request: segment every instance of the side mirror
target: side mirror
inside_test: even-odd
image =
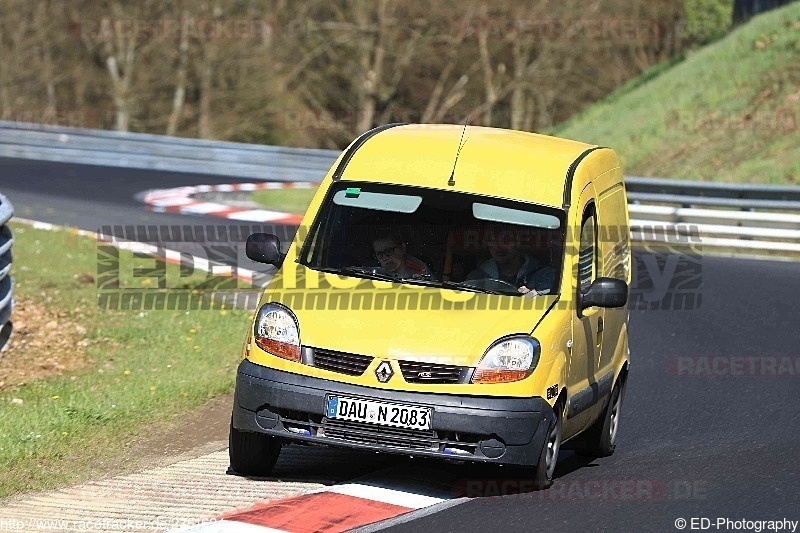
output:
[[[617,279],[605,277],[599,277],[593,282],[585,293],[579,293],[579,310],[582,311],[590,307],[617,308],[622,307],[627,303],[628,295],[628,286],[624,281]]]
[[[248,236],[246,243],[246,254],[248,258],[256,262],[271,264],[277,267],[281,266],[284,258],[280,250],[280,242],[278,237],[272,234],[260,233],[255,233]]]

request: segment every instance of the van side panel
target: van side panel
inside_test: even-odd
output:
[[[621,169],[617,168],[607,172],[599,177],[595,182],[595,187],[598,193],[598,212],[600,224],[599,242],[602,253],[602,275],[623,280],[629,283],[631,279],[629,225],[626,196],[621,174]]]
[[[595,178],[594,182],[598,197],[599,245],[602,256],[601,267],[601,276],[617,278],[631,283],[631,259],[629,221],[626,195],[621,168],[615,157],[607,161],[610,168]],[[604,331],[599,372],[602,376],[609,372],[617,373],[623,360],[627,359],[627,326],[628,306],[616,309],[606,309],[604,320]]]

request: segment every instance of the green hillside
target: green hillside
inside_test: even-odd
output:
[[[555,135],[612,147],[622,156],[626,175],[670,177],[695,180],[795,184],[800,183],[800,1],[757,17],[720,40],[691,54],[684,60],[671,66],[663,66],[634,80],[602,101],[554,129]]]

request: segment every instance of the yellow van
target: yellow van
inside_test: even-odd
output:
[[[263,295],[245,341],[238,373],[230,433],[230,470],[245,475],[268,475],[284,444],[313,443],[384,452],[524,467],[539,489],[550,484],[561,444],[571,439],[581,451],[598,456],[613,454],[628,369],[627,299],[631,270],[626,194],[619,159],[611,149],[530,133],[474,126],[389,124],[364,133],[342,153],[322,182],[295,237],[285,253],[276,235],[254,234],[247,241],[247,257],[279,268]]]

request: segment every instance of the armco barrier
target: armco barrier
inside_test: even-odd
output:
[[[182,138],[157,135],[93,130],[0,121],[0,157],[8,157],[131,168],[154,169],[273,181],[319,181],[333,164],[339,151],[292,148]],[[800,258],[800,187],[695,182],[666,179],[629,177],[626,181],[631,217],[632,236],[637,242],[655,244],[671,241],[670,235],[689,235],[700,238],[700,248],[707,253]]]
[[[767,257],[800,258],[800,187],[695,182],[649,178],[626,178],[632,236],[640,243],[671,241],[666,235],[699,236],[698,248],[705,253]]]
[[[83,129],[0,121],[0,157],[5,157],[129,168],[136,168],[217,175],[273,181],[319,181],[331,166],[338,155],[337,151],[281,147],[183,138],[157,135]]]
[[[12,258],[13,235],[7,223],[13,215],[13,208],[11,204],[4,195],[0,194],[0,349],[4,346],[9,337],[11,326],[10,321],[13,305],[13,283],[10,273]]]

